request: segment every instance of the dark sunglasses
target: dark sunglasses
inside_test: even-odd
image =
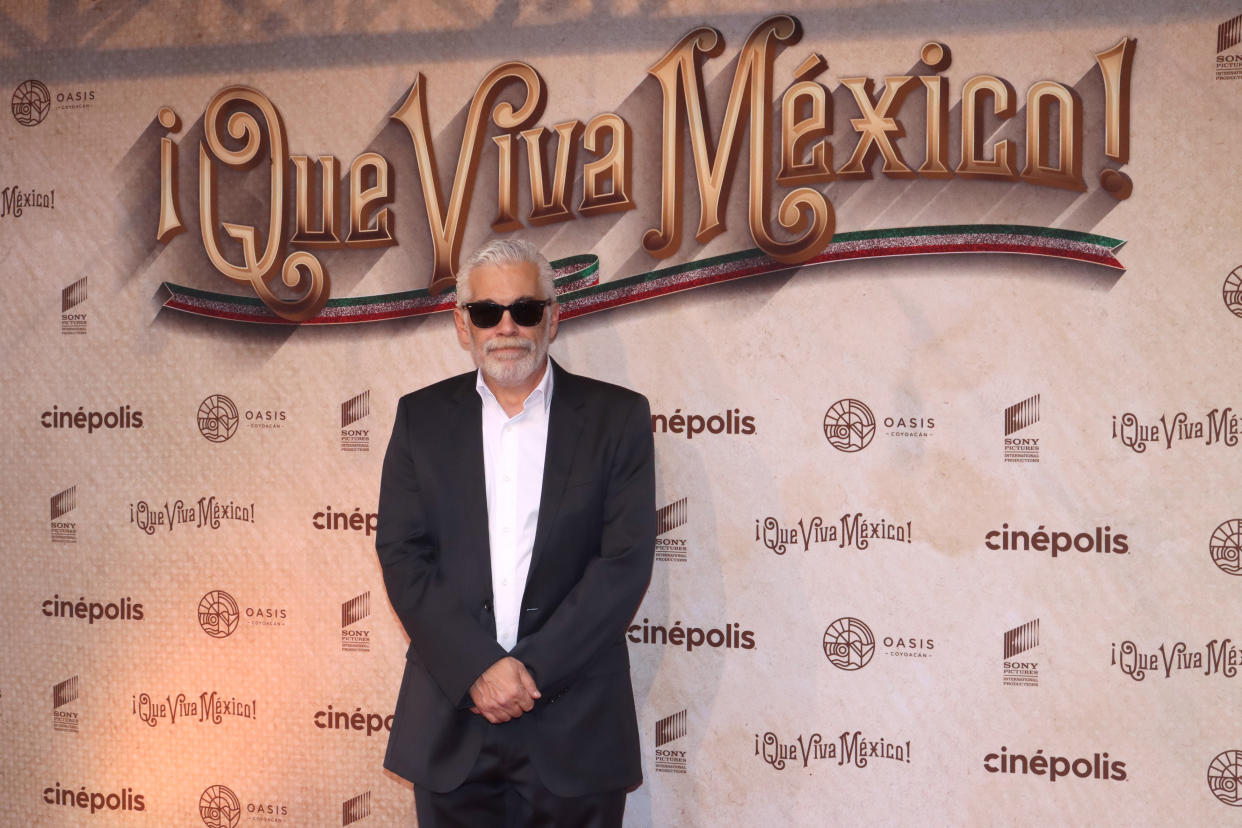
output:
[[[489,300],[465,303],[462,307],[466,310],[473,325],[478,328],[490,328],[499,324],[505,311],[509,311],[512,321],[520,326],[529,327],[538,325],[543,318],[544,308],[550,305],[552,300],[520,299],[508,305],[501,305]]]

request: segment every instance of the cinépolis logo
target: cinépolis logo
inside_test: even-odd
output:
[[[370,630],[359,622],[370,616],[370,591],[367,591],[341,604],[341,649],[346,652],[366,652],[370,650]]]
[[[63,517],[76,509],[77,501],[76,485],[52,495],[50,499],[50,521],[51,543],[77,543],[77,524]]]
[[[86,596],[81,596],[75,601],[70,598],[62,598],[57,592],[52,598],[44,600],[41,605],[42,615],[52,618],[86,621],[88,625],[106,621],[141,621],[145,618],[143,604],[128,596],[112,601],[87,600]]]
[[[868,550],[873,541],[912,544],[913,540],[912,521],[896,522],[884,517],[869,516],[862,512],[846,513],[834,521],[828,521],[818,515],[808,518],[800,516],[796,523],[783,522],[772,516],[755,519],[754,541],[777,555],[783,555],[791,548],[808,552],[812,546],[832,545],[839,549]]]
[[[1083,555],[1094,553],[1093,558],[1127,555],[1130,551],[1128,535],[1114,532],[1110,525],[1097,526],[1087,531],[1047,530],[1042,523],[1030,531],[1014,529],[1006,522],[1000,528],[987,532],[984,538],[984,544],[987,549],[997,551],[1034,551],[1048,554],[1054,559],[1070,552],[1077,552]]]
[[[370,415],[370,392],[368,390],[342,403],[340,407],[340,449],[345,452],[368,452],[370,447],[369,438],[369,430],[357,424]]]
[[[709,435],[750,436],[756,434],[755,416],[741,414],[741,408],[726,409],[724,412],[711,414],[683,413],[681,408],[676,408],[671,415],[659,414],[651,414],[652,433],[670,433],[684,436],[689,440],[698,435]]]
[[[1228,638],[1213,639],[1195,650],[1182,641],[1171,643],[1163,642],[1156,647],[1142,648],[1132,640],[1125,640],[1118,644],[1113,642],[1109,664],[1138,683],[1153,675],[1168,679],[1174,676],[1195,675],[1235,678],[1242,663],[1242,650]]]
[[[141,500],[129,504],[129,523],[148,535],[154,535],[158,529],[167,529],[170,533],[177,527],[218,530],[224,525],[232,523],[255,523],[256,503],[240,504],[230,499],[224,500],[210,495],[200,497],[195,500],[165,500],[161,505]]]
[[[655,555],[656,561],[671,562],[687,562],[689,551],[686,538],[673,531],[688,522],[688,498],[683,497],[658,509],[656,514],[657,532]]]
[[[1205,446],[1234,448],[1239,444],[1239,432],[1242,427],[1238,416],[1231,407],[1214,408],[1195,420],[1186,411],[1180,411],[1170,416],[1165,413],[1156,418],[1141,419],[1138,415],[1128,412],[1112,417],[1112,438],[1136,453],[1145,453],[1150,446],[1158,446],[1168,451],[1180,445],[1200,443]]]
[[[688,710],[683,710],[656,721],[654,729],[654,765],[656,772],[667,773],[686,774],[688,767],[688,751],[681,746],[669,747],[670,743],[676,742],[688,734],[687,718]]]
[[[288,420],[288,410],[281,408],[246,406],[239,408],[232,398],[223,394],[210,394],[199,403],[196,416],[198,429],[201,435],[211,443],[224,443],[234,436],[240,426],[253,430],[269,430],[282,429]]]
[[[80,309],[80,305],[87,301],[87,293],[88,277],[84,276],[63,289],[61,293],[61,335],[85,335],[87,331],[87,315],[84,309]]]
[[[286,607],[271,605],[265,602],[241,604],[230,594],[222,590],[211,590],[199,600],[197,614],[199,627],[212,638],[226,638],[235,632],[243,619],[248,627],[281,627],[287,625],[288,611]]]
[[[241,799],[235,791],[225,785],[215,784],[207,787],[198,798],[198,812],[201,820],[206,828],[235,828],[240,823],[244,812],[248,822],[271,824],[282,824],[290,821],[290,809],[287,803],[280,801],[248,800],[243,807]]]
[[[1006,746],[1002,746],[999,753],[988,753],[983,759],[983,769],[991,774],[1045,776],[1049,782],[1055,782],[1059,779],[1090,779],[1104,781],[1127,781],[1126,762],[1110,759],[1109,752],[1096,752],[1090,757],[1074,758],[1050,754],[1045,755],[1043,747],[1030,754],[1010,753]]]
[[[800,734],[792,739],[784,738],[771,731],[754,735],[754,755],[777,771],[793,768],[809,769],[814,765],[826,764],[861,769],[869,767],[874,760],[886,760],[893,763],[912,764],[912,748],[910,740],[895,740],[885,737],[874,738],[860,730],[845,730],[834,739],[825,737],[820,733]]]
[[[378,523],[378,512],[363,512],[361,507],[355,506],[352,511],[340,510],[334,510],[332,506],[328,504],[324,509],[313,514],[311,518],[312,527],[319,530],[359,532],[369,537],[376,531]]]
[[[142,692],[131,697],[131,713],[139,722],[153,728],[162,723],[173,725],[190,722],[219,725],[227,720],[256,720],[258,716],[257,698],[243,699],[211,690],[188,694],[181,692],[161,695]]]
[[[386,714],[373,711],[366,711],[360,706],[351,707],[347,704],[336,709],[332,704],[328,704],[325,709],[317,710],[312,717],[312,724],[319,730],[334,730],[355,732],[369,736],[391,732],[394,716],[393,712]]]
[[[90,434],[104,430],[109,431],[139,429],[144,427],[143,413],[128,404],[124,404],[111,411],[88,410],[83,406],[62,408],[58,405],[54,405],[40,414],[39,423],[42,428],[52,430],[71,430],[84,431]]]
[[[80,689],[79,676],[75,675],[53,685],[51,694],[52,700],[51,722],[54,731],[78,734],[80,726],[80,716],[78,712],[65,708],[78,700]]]
[[[668,645],[692,651],[697,648],[754,650],[756,646],[755,633],[736,622],[727,622],[721,627],[704,628],[696,626],[685,626],[677,619],[672,626],[651,624],[648,618],[643,618],[641,624],[631,624],[627,631],[627,639],[634,644]]]
[[[42,789],[42,800],[45,804],[72,808],[85,811],[92,815],[102,812],[130,811],[141,812],[146,810],[146,802],[143,794],[135,792],[134,788],[125,786],[118,790],[106,792],[91,790],[84,784],[75,790],[72,785],[63,785],[57,780],[53,785]]]

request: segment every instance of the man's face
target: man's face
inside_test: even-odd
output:
[[[523,327],[514,323],[509,312],[505,312],[497,325],[490,328],[477,328],[469,319],[468,313],[459,307],[454,310],[458,338],[462,347],[470,351],[477,367],[481,369],[486,379],[500,386],[520,386],[543,369],[549,343],[555,339],[560,306],[554,304],[545,309],[541,322],[537,326]],[[525,262],[478,266],[470,273],[470,301],[490,301],[507,306],[518,299],[546,299],[540,288],[537,269],[534,264]]]

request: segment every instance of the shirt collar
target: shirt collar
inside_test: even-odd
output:
[[[553,372],[550,356],[545,362],[544,374],[539,383],[530,393],[522,404],[525,411],[531,404],[539,405],[544,413],[548,411],[553,390]],[[480,368],[476,372],[476,389],[482,399],[486,402],[490,400],[499,407],[499,402],[485,381]]]

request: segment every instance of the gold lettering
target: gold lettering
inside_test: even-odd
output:
[[[1105,154],[1121,164],[1127,163],[1129,158],[1130,108],[1130,82],[1136,39],[1125,37],[1111,48],[1095,55],[1104,81],[1105,99]],[[1128,175],[1112,168],[1100,172],[1100,181],[1104,190],[1120,200],[1128,198],[1132,194],[1133,184]]]
[[[396,244],[395,240],[389,229],[389,208],[378,206],[390,198],[388,161],[378,153],[369,152],[358,155],[350,165],[350,229],[345,242],[349,247],[370,248]],[[367,185],[373,175],[374,184]]]
[[[953,173],[948,166],[949,118],[948,95],[948,79],[941,77],[923,76],[919,78],[925,86],[926,98],[926,125],[925,158],[923,165],[918,169],[919,176],[936,179],[952,177]]]
[[[802,80],[789,86],[781,100],[782,126],[781,166],[776,179],[779,184],[787,186],[803,183],[808,184],[832,180],[832,147],[823,139],[831,133],[831,100],[821,84],[808,79],[810,75],[820,73],[827,66],[821,55],[816,54],[805,60],[794,75]],[[801,160],[809,147],[811,157],[805,161]]]
[[[593,118],[586,126],[582,139],[584,151],[600,157],[583,165],[583,198],[578,210],[581,215],[595,215],[632,209],[636,206],[628,193],[632,174],[631,163],[632,137],[630,126],[618,114],[604,113]],[[607,154],[602,154],[605,134],[611,139]],[[604,190],[603,181],[608,183],[610,189]]]
[[[294,245],[321,247],[338,247],[342,244],[336,232],[336,183],[339,176],[339,161],[332,155],[320,156],[317,163],[320,171],[320,211],[318,228],[310,227],[310,215],[312,211],[312,189],[310,163],[308,156],[296,155],[290,158],[296,171],[295,233],[290,242]]]
[[[1021,176],[1026,180],[1037,185],[1084,191],[1086,186],[1082,178],[1082,120],[1081,101],[1076,93],[1059,83],[1045,80],[1033,84],[1027,95],[1026,164]],[[1051,161],[1050,133],[1051,129],[1051,109],[1054,102],[1057,106],[1059,131],[1058,156],[1055,166]]]
[[[1007,81],[991,75],[979,75],[968,80],[962,90],[961,159],[957,172],[960,176],[968,178],[998,177],[1008,179],[1016,179],[1015,161],[1011,156],[1012,142],[1007,139],[997,142],[993,148],[993,157],[989,160],[982,157],[982,144],[985,136],[983,122],[980,112],[983,96],[988,95],[992,98],[994,115],[1002,121],[1014,115],[1013,88]]]
[[[497,103],[491,114],[495,124],[503,130],[521,129],[536,119],[544,103],[545,89],[543,80],[533,68],[523,62],[507,62],[493,69],[480,84],[473,97],[468,112],[452,188],[447,206],[441,196],[438,168],[429,132],[425,78],[419,73],[407,98],[392,116],[406,127],[413,141],[431,234],[433,257],[430,291],[436,295],[454,286],[464,226],[464,218],[468,212],[485,132],[484,119],[486,111],[504,82],[518,80],[525,88],[525,99],[517,110],[508,102]]]
[[[518,186],[518,175],[515,156],[516,152],[512,134],[505,133],[492,138],[498,149],[498,214],[491,226],[494,232],[501,233],[518,229],[523,226],[517,216]]]
[[[892,76],[885,79],[885,86],[878,104],[873,104],[871,97],[872,79],[859,77],[842,78],[842,82],[852,93],[862,117],[851,121],[851,125],[861,136],[851,157],[837,173],[842,178],[871,178],[870,161],[877,149],[885,160],[881,171],[891,178],[914,178],[914,173],[904,162],[899,152],[889,139],[905,136],[904,128],[894,117],[888,117],[889,109],[899,109],[915,78],[909,76]]]
[[[156,239],[165,243],[178,234],[185,231],[178,212],[179,192],[177,170],[177,147],[175,141],[165,136],[161,140],[161,174],[160,211]],[[175,134],[180,131],[180,117],[170,107],[161,107],[157,115],[158,122],[166,129]]]
[[[578,133],[582,127],[581,121],[573,120],[555,125],[558,141],[550,193],[543,165],[543,150],[547,134],[543,126],[523,131],[520,135],[526,144],[532,205],[529,220],[532,225],[537,226],[572,219],[572,214],[566,206],[566,190]]]

